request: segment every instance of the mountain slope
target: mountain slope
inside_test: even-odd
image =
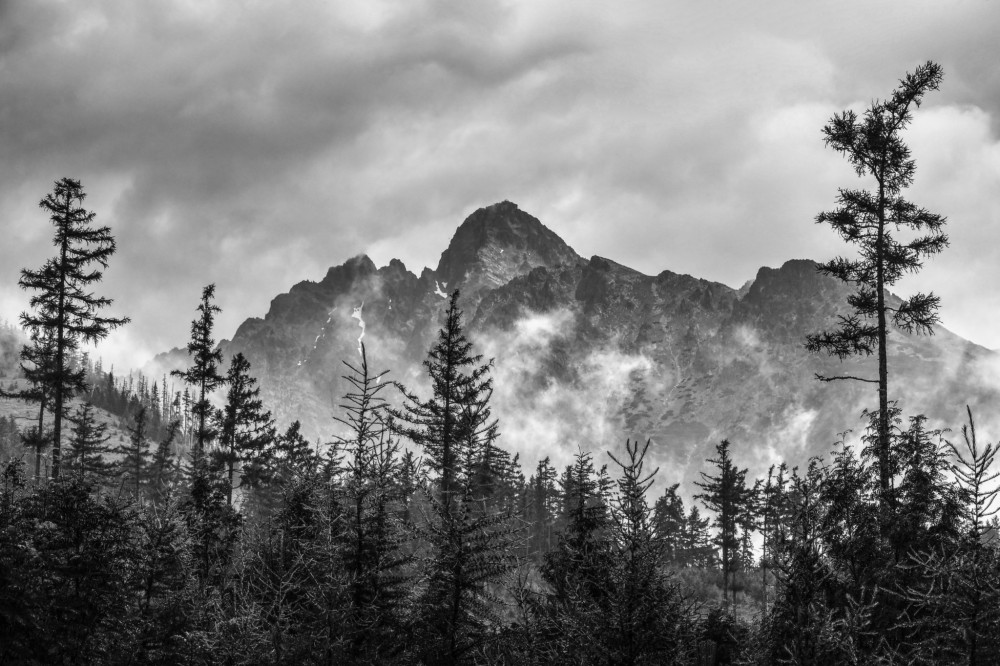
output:
[[[264,319],[247,319],[224,349],[247,354],[261,382],[264,398],[282,422],[301,418],[308,434],[326,440],[334,430],[332,418],[346,389],[343,361],[357,361],[361,322],[371,365],[419,392],[425,385],[421,364],[439,326],[448,291],[458,288],[476,350],[496,359],[494,403],[506,447],[520,452],[528,465],[544,455],[564,463],[578,446],[600,450],[618,448],[625,436],[655,440],[655,461],[664,466],[665,480],[692,479],[717,439],[731,437],[741,462],[759,470],[782,458],[801,465],[809,455],[827,451],[843,430],[861,430],[860,412],[876,403],[872,387],[854,382],[818,383],[814,374],[869,374],[872,366],[861,358],[844,363],[804,351],[804,335],[831,326],[837,313],[845,311],[845,286],[817,273],[815,262],[794,259],[777,268],[761,268],[753,280],[740,289],[667,271],[651,277],[601,257],[583,259],[542,223],[507,201],[475,211],[461,224],[435,270],[424,269],[418,277],[396,260],[379,269],[364,255],[331,269],[320,282],[301,282],[274,299]],[[997,356],[939,327],[931,338],[893,334],[890,354],[891,394],[901,399],[906,414],[924,412],[942,426],[956,426],[965,404],[987,407],[999,396],[986,369]]]

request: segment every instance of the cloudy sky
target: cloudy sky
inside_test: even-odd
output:
[[[507,198],[541,219],[584,256],[599,254],[652,274],[668,269],[740,286],[763,265],[775,266],[790,258],[826,259],[846,249],[814,216],[832,205],[837,187],[857,184],[849,165],[822,144],[821,127],[833,113],[888,95],[904,73],[930,58],[946,69],[941,92],[930,94],[907,135],[919,168],[910,199],[949,218],[950,248],[897,291],[933,288],[942,296],[944,325],[981,344],[1000,348],[1000,47],[1000,4],[993,1],[688,2],[478,1],[187,0],[183,2],[0,0],[0,318],[15,319],[28,299],[16,286],[20,267],[39,267],[51,253],[51,225],[36,205],[58,177],[80,178],[99,221],[111,226],[120,248],[99,291],[116,299],[114,312],[134,319],[100,350],[106,359],[139,365],[157,351],[185,344],[202,285],[218,283],[219,336],[229,337],[243,318],[265,314],[271,297],[361,252],[381,265],[398,256],[413,271],[435,264],[458,224],[475,209]]]

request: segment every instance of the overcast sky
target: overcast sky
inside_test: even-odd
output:
[[[777,266],[790,258],[827,259],[847,249],[830,230],[812,222],[817,212],[832,207],[837,187],[857,184],[850,166],[822,144],[821,127],[833,113],[887,96],[905,73],[930,58],[946,70],[941,92],[929,94],[907,136],[919,169],[910,200],[949,217],[950,248],[897,290],[933,289],[942,296],[944,325],[981,344],[1000,348],[1000,47],[1000,3],[991,0],[935,1],[600,2],[527,0],[523,2],[189,0],[185,2],[0,0],[0,316],[13,321],[28,299],[16,286],[20,267],[39,267],[52,252],[50,223],[36,205],[60,176],[81,179],[100,222],[110,225],[120,247],[98,291],[117,300],[111,312],[134,319],[100,351],[114,362],[140,364],[156,352],[185,344],[202,285],[218,283],[219,337],[230,337],[243,318],[264,315],[273,296],[362,252],[381,265],[398,256],[412,271],[434,266],[458,224],[475,209],[507,198],[540,219],[584,256],[599,254],[652,275],[667,269],[740,286],[763,265]]]

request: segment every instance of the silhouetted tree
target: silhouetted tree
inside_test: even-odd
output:
[[[683,617],[679,594],[661,566],[665,543],[653,526],[653,513],[645,499],[657,470],[646,472],[644,466],[649,440],[640,450],[638,442],[633,443],[626,441],[626,455],[620,460],[610,453],[612,459],[620,468],[616,492],[610,503],[611,586],[602,629],[607,638],[603,641],[609,664],[668,663],[680,655],[682,638],[681,624],[689,620]]]
[[[141,407],[135,415],[133,424],[127,427],[129,438],[129,443],[119,446],[116,450],[122,457],[118,464],[124,481],[129,482],[136,500],[140,499],[142,486],[147,482],[150,457],[148,438],[148,423],[146,407]]]
[[[555,525],[560,504],[560,499],[556,483],[557,473],[550,463],[549,458],[546,457],[538,462],[534,475],[529,479],[527,486],[527,501],[525,517],[530,523],[529,544],[529,554],[539,560],[552,549],[555,535]]]
[[[198,589],[203,602],[210,598],[213,590],[218,590],[223,586],[231,560],[234,546],[239,536],[237,529],[241,523],[241,518],[227,502],[227,486],[217,470],[209,462],[207,457],[196,452],[193,456],[188,470],[186,495],[180,501],[178,509],[185,521],[187,531],[190,537],[193,569],[198,580]]]
[[[192,357],[193,365],[184,371],[175,370],[171,373],[197,389],[198,398],[190,409],[197,421],[195,456],[203,455],[206,444],[214,440],[217,434],[210,424],[210,418],[212,411],[210,396],[214,390],[225,383],[225,378],[220,375],[218,368],[222,361],[221,350],[217,349],[213,337],[214,315],[222,310],[212,302],[215,291],[215,284],[210,284],[203,289],[201,302],[197,309],[201,313],[198,318],[192,321],[191,330],[191,339],[187,346],[188,354]]]
[[[166,435],[161,439],[152,455],[149,465],[149,485],[150,497],[155,504],[159,504],[166,499],[169,488],[176,480],[178,473],[178,466],[175,460],[174,448],[180,428],[180,423],[177,419],[168,424]]]
[[[344,415],[334,418],[347,427],[347,434],[338,438],[345,457],[345,473],[342,486],[342,511],[341,554],[347,587],[347,600],[343,624],[348,646],[346,652],[350,660],[372,663],[397,656],[390,638],[400,633],[403,608],[411,581],[404,570],[410,559],[403,551],[405,536],[397,517],[395,483],[399,468],[398,443],[392,438],[387,421],[386,403],[380,394],[389,384],[381,382],[387,371],[375,374],[369,371],[365,347],[362,343],[360,364],[344,363],[350,372],[344,378],[350,387],[341,406]]]
[[[707,568],[716,566],[718,560],[718,555],[713,544],[709,530],[710,518],[702,518],[697,506],[692,506],[688,514],[685,529],[683,536],[681,561],[686,566]]]
[[[0,498],[0,545],[0,647],[0,663],[90,664],[123,663],[134,624],[134,591],[130,574],[137,559],[135,542],[136,518],[132,505],[108,494],[98,496],[90,482],[70,474],[28,493]],[[12,593],[19,595],[14,606],[8,601]],[[7,541],[13,535],[18,541]]]
[[[438,491],[427,494],[432,516],[420,528],[430,550],[426,560],[427,586],[420,603],[422,621],[418,629],[420,641],[419,657],[430,663],[456,664],[484,645],[499,622],[490,588],[517,563],[513,543],[516,533],[511,509],[490,511],[475,493],[472,470],[468,469],[469,452],[486,452],[496,444],[497,422],[490,417],[489,400],[492,393],[491,363],[483,363],[480,356],[472,354],[472,345],[464,334],[457,289],[451,297],[443,326],[424,363],[431,380],[432,398],[421,400],[398,384],[406,399],[403,410],[390,410],[397,431],[424,449],[426,466],[437,475]]]
[[[682,499],[677,493],[680,484],[674,484],[665,489],[664,494],[655,501],[652,520],[656,531],[663,544],[663,556],[664,562],[676,566],[682,566],[684,546],[683,542],[687,519]]]
[[[58,254],[37,270],[22,269],[19,285],[23,289],[38,292],[31,297],[30,305],[34,312],[20,314],[21,325],[51,342],[51,365],[46,365],[45,380],[52,399],[53,420],[52,478],[59,477],[62,437],[62,422],[64,406],[84,382],[85,369],[72,367],[70,361],[82,343],[93,343],[104,339],[110,331],[127,323],[129,318],[102,317],[98,312],[112,303],[111,299],[98,296],[87,290],[104,276],[100,268],[105,268],[116,247],[109,227],[92,227],[95,214],[81,207],[85,194],[79,181],[65,178],[56,182],[53,192],[40,201],[40,207],[48,212],[55,229],[54,241]]]
[[[458,305],[459,291],[455,290],[450,299],[444,324],[424,363],[431,380],[432,397],[422,400],[397,383],[406,399],[403,409],[390,412],[397,422],[395,427],[399,433],[423,448],[426,466],[438,474],[441,492],[441,501],[445,511],[449,510],[452,497],[462,492],[461,483],[471,470],[463,469],[470,449],[482,451],[497,437],[497,422],[490,418],[488,401],[492,393],[491,362],[483,363],[481,356],[472,354],[472,344],[465,335],[462,322],[462,312]]]
[[[561,478],[564,528],[559,534],[555,548],[545,555],[541,575],[551,590],[548,602],[547,622],[553,626],[550,632],[557,640],[556,653],[569,662],[582,663],[588,655],[600,650],[601,639],[598,631],[602,621],[601,609],[606,607],[611,588],[612,551],[609,534],[610,518],[607,496],[608,492],[594,468],[592,454],[580,450]]]
[[[24,434],[23,441],[25,448],[34,451],[35,463],[34,477],[37,483],[41,475],[41,461],[43,450],[52,442],[44,426],[46,409],[51,405],[52,386],[56,378],[56,366],[55,362],[56,348],[52,330],[36,329],[31,333],[29,342],[22,347],[20,354],[20,369],[28,383],[28,387],[19,391],[0,391],[4,396],[38,403],[38,413],[35,427]],[[63,377],[64,387],[67,391],[74,392],[81,391],[85,388],[82,375],[78,373],[66,373]]]
[[[285,431],[275,439],[274,482],[278,485],[289,485],[295,478],[300,478],[317,471],[319,458],[311,443],[301,433],[301,425],[299,421],[293,421]]]
[[[760,513],[762,540],[762,552],[760,562],[764,609],[766,613],[768,601],[768,572],[774,568],[777,550],[784,539],[787,527],[787,466],[782,462],[777,468],[777,474],[773,464],[769,469],[767,479],[761,490]]]
[[[225,382],[228,388],[226,402],[219,416],[219,449],[213,453],[216,462],[224,467],[228,483],[227,502],[231,507],[235,471],[238,465],[241,469],[240,486],[255,488],[266,482],[271,472],[272,445],[275,438],[274,424],[270,412],[264,409],[256,379],[250,375],[250,363],[240,352],[233,356]]]
[[[74,415],[70,417],[73,428],[69,444],[69,454],[66,467],[75,477],[89,483],[105,481],[113,474],[115,467],[114,463],[106,459],[105,455],[112,452],[112,447],[106,445],[110,438],[107,424],[97,422],[94,415],[94,408],[90,403],[84,402],[77,409]]]
[[[943,74],[940,66],[929,61],[905,77],[889,99],[872,103],[861,120],[850,110],[835,115],[823,130],[826,144],[846,157],[859,176],[870,176],[875,182],[875,190],[839,189],[837,209],[817,215],[817,222],[830,224],[843,239],[858,246],[858,259],[838,257],[819,267],[820,271],[857,287],[847,301],[854,312],[839,317],[839,328],[808,336],[806,345],[809,350],[829,352],[842,360],[850,356],[878,354],[877,378],[816,375],[823,381],[846,379],[877,384],[879,401],[878,450],[880,491],[886,504],[891,483],[887,345],[890,323],[908,333],[933,333],[940,298],[930,293],[918,293],[894,307],[886,303],[886,290],[904,275],[920,269],[923,258],[940,252],[948,243],[948,237],[941,231],[946,219],[904,200],[900,193],[913,182],[916,165],[900,135],[912,120],[912,109],[919,106],[926,92],[938,89]],[[905,244],[895,238],[893,231],[910,230],[923,234]]]
[[[903,624],[915,644],[915,663],[959,663],[971,666],[996,663],[1000,656],[994,637],[1000,629],[1000,560],[995,533],[988,529],[988,522],[1000,508],[994,505],[1000,489],[994,484],[1000,473],[992,468],[999,448],[993,444],[979,445],[971,409],[967,408],[969,422],[962,427],[963,446],[948,443],[955,460],[951,467],[956,483],[956,490],[961,500],[961,530],[956,534],[947,534],[940,545],[911,552],[912,567],[918,576],[917,583],[906,586],[904,595],[913,608]]]
[[[750,493],[746,486],[746,469],[741,470],[736,467],[730,455],[730,444],[726,439],[716,446],[716,458],[707,460],[719,471],[716,477],[702,472],[704,483],[695,484],[705,492],[695,496],[710,510],[716,514],[715,527],[719,530],[715,541],[721,552],[721,564],[723,576],[723,596],[724,602],[731,587],[732,576],[738,568],[738,552],[740,544],[737,528],[750,498]]]

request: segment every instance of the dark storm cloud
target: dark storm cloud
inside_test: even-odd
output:
[[[508,2],[105,2],[73,3],[46,1],[0,3],[0,214],[7,243],[0,248],[0,308],[10,318],[24,305],[14,286],[19,266],[41,264],[49,250],[48,230],[35,205],[56,178],[66,174],[82,179],[101,221],[111,224],[120,244],[105,286],[135,322],[115,342],[137,356],[184,342],[201,285],[215,280],[223,311],[219,335],[230,335],[244,317],[264,314],[270,297],[362,251],[383,263],[398,255],[412,269],[434,264],[458,223],[476,207],[511,198],[548,224],[584,255],[600,253],[650,273],[669,268],[738,285],[762,265],[802,256],[824,258],[844,249],[810,221],[852,177],[849,168],[822,146],[819,129],[833,112],[887,94],[906,70],[931,57],[946,66],[945,91],[929,99],[914,128],[920,200],[953,217],[953,244],[934,277],[946,302],[964,302],[948,269],[963,266],[963,278],[994,279],[995,254],[968,261],[997,222],[996,124],[1000,86],[989,47],[998,12],[993,3],[843,3],[804,10],[802,3],[630,3],[609,13],[604,3]],[[945,312],[983,340],[992,321],[976,320],[967,305]],[[921,182],[925,162],[949,160],[950,169]],[[960,240],[975,217],[977,247]]]
[[[380,168],[396,148],[390,138],[397,132],[427,134],[427,125],[450,113],[475,117],[474,97],[503,87],[550,61],[570,57],[582,47],[575,36],[506,36],[507,12],[481,3],[474,12],[435,3],[369,18],[332,15],[324,3],[277,5],[195,3],[189,6],[106,1],[79,11],[64,4],[31,2],[4,6],[2,101],[3,190],[0,199],[6,226],[42,225],[32,207],[59,174],[70,173],[84,180],[102,220],[113,225],[121,249],[108,276],[110,287],[145,333],[162,328],[164,315],[196,302],[198,284],[218,280],[221,301],[244,302],[248,291],[257,311],[234,313],[228,327],[265,307],[268,299],[293,281],[317,274],[401,225],[421,222],[426,204],[418,201],[386,211],[380,200],[395,196],[391,175]],[[6,284],[16,280],[13,253],[23,256],[23,248],[8,247]],[[176,342],[183,342],[185,323],[169,326]]]

